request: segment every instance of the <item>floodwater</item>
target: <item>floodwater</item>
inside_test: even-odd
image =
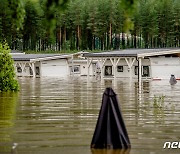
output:
[[[85,77],[75,77],[66,79],[60,78],[19,78],[21,89],[19,93],[0,93],[0,153],[33,154],[142,154],[180,153],[180,149],[163,149],[164,142],[169,141],[176,141],[180,142],[180,82],[173,86],[170,85],[168,80],[160,81],[144,81],[140,86],[137,81],[126,79],[110,80],[104,80],[88,79]],[[91,152],[90,146],[101,104],[102,95],[106,87],[112,87],[118,95],[119,102],[126,126],[132,146],[131,150],[126,151],[114,150],[92,150]]]

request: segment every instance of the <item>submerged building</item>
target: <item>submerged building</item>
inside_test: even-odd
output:
[[[169,79],[172,73],[178,79],[180,79],[180,48],[175,48],[173,49],[129,49],[114,51],[103,52],[97,53],[87,53],[83,55],[87,58],[88,67],[89,66],[94,62],[92,61],[98,61],[98,64],[101,71],[101,78],[111,77],[116,78],[120,77],[129,78],[150,79]],[[88,74],[92,74],[93,73],[89,70],[88,69]]]
[[[12,53],[12,57],[14,61],[15,68],[17,76],[32,77],[66,77],[70,75],[77,75],[81,76],[82,75],[87,75],[87,61],[82,57],[82,53],[80,51],[79,53],[71,54],[36,54]]]
[[[80,52],[73,54],[36,54],[12,53],[16,69],[17,76],[47,77],[66,77],[71,75],[84,76],[94,76],[99,75],[103,78],[122,78],[149,79],[159,80],[162,79],[169,79],[172,73],[178,79],[180,79],[180,48],[176,48],[172,49],[127,49],[123,50],[102,52],[96,53]]]

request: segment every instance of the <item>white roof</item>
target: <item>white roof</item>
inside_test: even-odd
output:
[[[110,51],[94,53],[85,53],[84,56],[87,57],[145,57],[154,56],[170,54],[175,54],[180,53],[180,48],[162,48],[158,49],[128,49],[120,50]]]

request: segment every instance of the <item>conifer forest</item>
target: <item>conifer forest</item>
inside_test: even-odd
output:
[[[155,48],[180,47],[180,0],[67,0],[7,0],[1,0],[0,9],[0,42],[6,41],[9,44],[10,48],[23,51],[35,51],[37,52],[50,50],[63,52],[66,51],[95,50],[110,50],[130,48]]]

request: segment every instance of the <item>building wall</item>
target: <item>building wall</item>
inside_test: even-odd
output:
[[[16,75],[19,76],[28,76],[26,77],[30,76],[33,76],[31,67],[30,67],[29,63],[32,64],[28,61],[17,61],[15,62],[16,66],[15,71],[16,71]],[[36,76],[41,76],[40,75],[41,71],[40,65],[40,62],[35,62],[34,67],[35,65],[35,72]],[[22,64],[25,64],[24,70],[22,70]],[[38,70],[37,72],[38,69],[39,67],[39,75],[38,74]]]
[[[155,58],[150,58],[152,74],[152,78],[169,79],[172,73],[173,74],[174,74],[176,78],[180,78],[180,58],[178,57],[159,57]]]
[[[73,63],[69,62],[65,59],[59,59],[55,60],[50,60],[38,62],[35,63],[35,70],[36,76],[42,76],[61,77],[65,77],[71,74],[72,74],[71,69],[72,65],[80,67],[79,68],[79,72],[73,73],[76,75],[80,76],[87,75],[88,66],[87,65],[87,61],[85,60],[74,60]],[[161,56],[163,57],[152,57],[148,59],[142,59],[142,75],[143,73],[143,67],[148,65],[149,69],[149,77],[156,78],[165,79],[169,79],[172,73],[173,74],[174,74],[176,78],[180,78],[180,58],[178,57],[165,57]],[[116,73],[117,77],[130,77],[130,72],[127,64],[124,58],[121,58],[117,66],[121,66],[123,67],[123,71],[122,72],[118,72],[116,67]],[[23,72],[16,72],[18,77],[19,76],[31,76],[32,71],[30,71],[30,67],[28,63],[26,61],[26,65],[25,68]],[[93,61],[93,62],[90,66],[89,71],[89,76],[96,75],[96,62],[98,61]],[[134,78],[138,78],[138,74],[135,75],[135,69],[136,67],[138,73],[138,61],[136,60],[132,68],[132,77]],[[105,63],[104,70],[106,66],[112,66],[112,64],[110,60],[107,60]],[[20,61],[20,62],[16,61],[15,63],[25,63],[25,60],[24,62]],[[112,67],[112,75],[114,75],[114,68]],[[39,68],[39,75],[38,75],[37,71]],[[19,68],[19,65],[15,66]]]
[[[87,62],[83,63],[85,62],[79,64],[80,66],[80,74],[83,75],[87,75],[87,68],[86,70],[87,66]]]
[[[86,61],[82,63],[80,63],[81,76],[83,76],[87,75],[88,66],[87,65],[87,61]],[[95,75],[95,73],[96,69],[95,71],[96,65],[94,63],[90,65],[89,71],[89,75],[92,75],[90,76],[94,75]]]
[[[16,71],[16,75],[19,76],[30,76],[30,67],[28,63],[30,62],[24,61],[17,61],[15,62],[16,66],[15,71]],[[22,64],[25,64],[25,66],[23,70],[22,69],[21,65],[22,67]]]
[[[23,73],[18,74],[20,75],[21,74],[23,76],[30,76],[30,68],[31,67],[27,66],[27,63],[26,66],[23,71]]]
[[[121,58],[117,66],[118,68],[118,66],[122,66],[123,68],[123,72],[118,72],[117,68],[116,68],[115,72],[116,70],[116,76],[119,77],[130,77],[130,71],[128,66],[127,63],[123,57],[122,60]],[[135,68],[137,69],[137,73],[138,72],[138,68],[136,68],[135,66],[139,67],[138,66],[138,62],[139,61],[135,60],[134,65],[133,63],[131,74],[133,78],[138,78],[138,74],[135,75]],[[149,72],[151,77],[151,73],[150,60],[148,59],[142,59],[142,67],[144,66],[148,66],[149,68]],[[110,60],[108,60],[105,62],[105,66],[112,66],[112,64]],[[114,67],[112,67],[112,73],[114,76]],[[105,70],[105,67],[104,68]],[[143,69],[142,70],[143,72]]]
[[[59,59],[55,60],[51,60],[43,61],[41,63],[41,76],[50,77],[67,77],[65,76],[69,75],[69,69],[68,64],[66,59]]]
[[[55,77],[65,77],[69,75],[72,75],[72,69],[71,71],[72,63],[70,62],[68,63],[66,59],[59,59],[55,60],[50,60],[38,62],[35,62],[34,67],[35,65],[35,71],[36,77],[48,77],[46,76]],[[87,75],[87,61],[85,60],[74,60],[73,64],[74,64],[75,67],[79,67],[79,72],[74,72],[74,75],[80,76]],[[17,64],[15,69],[16,71],[17,76],[32,76],[32,72],[30,67],[28,63],[31,63],[28,61],[17,61],[14,63],[21,63],[19,64],[26,63],[26,65],[22,73],[17,71],[17,67],[19,67],[21,66]],[[95,64],[91,65],[90,64],[89,72],[91,76],[95,74]]]
[[[69,74],[71,74],[72,76],[73,73],[71,69],[72,65],[73,65],[74,65],[74,67],[79,67],[79,72],[74,72],[74,75],[81,76],[86,76],[87,74],[88,66],[87,65],[87,61],[85,60],[75,60],[74,59],[73,64],[71,63],[73,62],[69,62]],[[95,75],[95,69],[96,65],[94,63],[90,65],[89,71],[89,75]]]
[[[148,59],[142,59],[142,76],[144,71],[144,67],[148,67],[149,69],[149,77],[153,79],[169,79],[172,73],[173,74],[174,74],[176,78],[179,78],[180,80],[180,58],[178,57],[170,57],[161,56],[157,57],[153,57]],[[124,58],[122,58],[119,62],[117,66],[123,66],[123,72],[118,72],[117,69],[117,67],[116,70],[115,69],[117,77],[130,77],[130,72],[127,64]],[[138,78],[138,73],[136,76],[135,73],[135,68],[136,68],[138,72],[138,61],[136,60],[133,65],[131,74],[133,78]],[[105,66],[112,66],[111,60],[107,60],[105,63]],[[112,75],[114,75],[114,68],[112,67]],[[145,76],[144,78],[146,78]],[[105,70],[105,67],[104,68]]]

